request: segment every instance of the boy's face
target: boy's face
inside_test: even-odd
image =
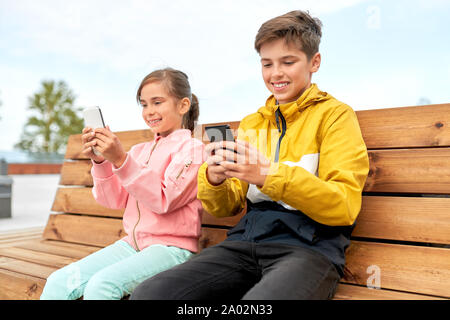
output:
[[[261,45],[260,51],[263,79],[266,86],[280,104],[296,101],[311,84],[311,74],[319,70],[320,64],[320,53],[317,53],[309,60],[304,52],[299,49],[293,44],[287,45],[284,39],[278,39]]]

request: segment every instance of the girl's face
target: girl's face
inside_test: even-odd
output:
[[[140,103],[142,107],[142,116],[144,120],[153,132],[164,137],[178,129],[182,129],[182,123],[183,115],[189,110],[190,104],[190,100],[186,98],[179,100],[169,94],[164,84],[158,81],[154,81],[143,86],[140,96]]]

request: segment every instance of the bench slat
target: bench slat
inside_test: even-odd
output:
[[[356,226],[352,235],[358,237],[434,243],[450,243],[450,210],[450,198],[397,197],[363,196],[362,208],[357,220]],[[52,211],[121,218],[124,210],[113,210],[101,206],[93,199],[91,188],[60,188],[57,193]],[[243,214],[232,217],[222,218],[217,218],[205,212],[202,221],[203,225],[225,227],[232,227],[239,221]]]
[[[413,149],[385,150],[369,151],[370,168],[364,191],[369,192],[418,193],[425,193],[450,194],[450,148],[431,148],[429,149]]]
[[[57,212],[76,213],[93,215],[113,217],[121,218],[123,215],[124,209],[119,210],[111,209],[104,207],[95,201],[92,192],[92,188],[58,188],[53,205],[51,210]]]
[[[199,240],[199,244],[200,250],[212,246],[221,242],[226,239],[226,235],[227,229],[214,228],[206,227],[202,227],[202,234]]]
[[[51,273],[71,262],[78,260],[102,248],[90,246],[68,243],[60,241],[48,240],[34,239],[32,240],[24,241],[14,244],[14,247],[10,247],[11,250],[4,250],[0,252],[0,299],[39,299],[43,289],[46,280]],[[9,257],[5,257],[6,252]]]
[[[367,192],[419,193],[431,193],[450,194],[450,148],[430,148],[428,149],[411,149],[377,150],[369,151],[370,167],[369,174],[364,189]],[[77,161],[75,162],[65,162],[62,169],[61,182],[62,185],[75,185],[92,186],[93,182],[90,173],[91,165],[90,161]]]
[[[14,245],[14,247],[19,248],[31,250],[44,253],[77,259],[85,258],[84,257],[101,249],[101,247],[83,245],[79,244],[75,244],[58,241],[50,240],[40,240],[36,241],[28,241],[20,243]]]
[[[18,273],[43,279],[47,279],[50,274],[59,268],[59,267],[44,265],[22,260],[16,258],[4,257],[0,257],[0,271],[7,270]]]
[[[104,247],[120,239],[125,236],[121,219],[116,219],[99,217],[83,216],[64,214],[51,214],[43,234],[43,239],[49,239]]]
[[[6,270],[0,270],[0,300],[35,300],[39,299],[45,284],[46,280],[40,278],[24,275],[19,273]]]
[[[362,208],[357,220],[355,229],[353,231],[352,236],[359,237],[373,238],[395,240],[445,244],[450,243],[450,202],[450,198],[429,198],[407,197],[363,196]]]
[[[121,142],[125,150],[128,151],[134,145],[143,142],[151,141],[153,138],[153,134],[149,128],[144,130],[136,130],[130,131],[114,132],[117,136]],[[81,134],[78,134],[69,136],[67,147],[65,155],[65,159],[88,159],[81,155],[82,147],[81,138]]]
[[[90,160],[76,160],[74,161],[65,161],[62,166],[60,180],[59,184],[62,185],[92,186],[93,186],[93,180],[90,171],[92,167],[92,164]]]
[[[20,248],[10,247],[5,248],[0,248],[0,256],[21,260],[38,264],[45,266],[60,268],[70,263],[79,260],[74,258],[64,257],[52,254],[42,252],[38,252],[31,250]]]
[[[364,287],[359,286],[340,283],[338,286],[333,300],[444,300],[444,298],[439,298],[432,296],[423,295],[401,292],[388,290],[378,289],[371,289]]]
[[[371,278],[375,273],[374,269],[368,269],[369,267],[374,266],[379,268],[381,279],[381,288],[426,294],[442,297],[450,298],[450,250],[442,248],[426,247],[391,244],[375,243],[356,241],[353,240],[346,252],[346,269],[345,276],[342,282],[357,284],[366,286],[370,276]]]
[[[379,109],[356,111],[362,134],[368,149],[399,148],[411,148],[437,146],[450,146],[450,104],[437,104],[433,105]],[[239,127],[239,121],[225,122],[211,123],[202,125],[203,134],[202,138],[205,143],[209,140],[204,133],[204,126],[214,125],[229,124],[234,131]]]
[[[356,111],[356,113],[366,145],[369,149],[378,148],[406,148],[436,146],[450,146],[450,104],[436,104],[431,105],[408,107],[378,109],[370,110]]]

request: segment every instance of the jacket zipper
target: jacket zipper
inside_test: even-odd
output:
[[[136,205],[138,212],[138,219],[133,229],[133,238],[136,249],[137,252],[141,251],[140,250],[138,246],[136,238],[135,233],[136,228],[140,220],[140,216],[141,216],[139,207],[138,202],[136,199]]]
[[[175,179],[177,180],[183,172],[186,169],[184,168],[188,168],[192,163],[192,160],[190,159],[186,161],[185,164],[177,175]]]
[[[273,161],[278,162],[279,160],[279,154],[280,150],[281,142],[286,132],[286,121],[279,108],[276,111],[276,122],[278,130],[281,134],[278,141],[275,156],[275,160]],[[282,128],[280,130],[280,125],[279,120],[281,119],[282,124]]]
[[[141,251],[140,250],[138,246],[136,238],[135,231],[139,222],[140,222],[141,215],[138,202],[136,199],[136,205],[138,212],[138,219],[133,229],[133,238],[134,242],[137,252]],[[151,149],[149,157],[146,163],[147,164],[149,163],[150,159],[150,158],[152,154],[155,149],[158,142],[159,141],[155,141],[155,143],[152,149]]]

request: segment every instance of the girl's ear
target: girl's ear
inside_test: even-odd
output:
[[[187,113],[189,111],[191,103],[189,98],[186,97],[180,100],[179,111],[181,115],[183,115]]]

